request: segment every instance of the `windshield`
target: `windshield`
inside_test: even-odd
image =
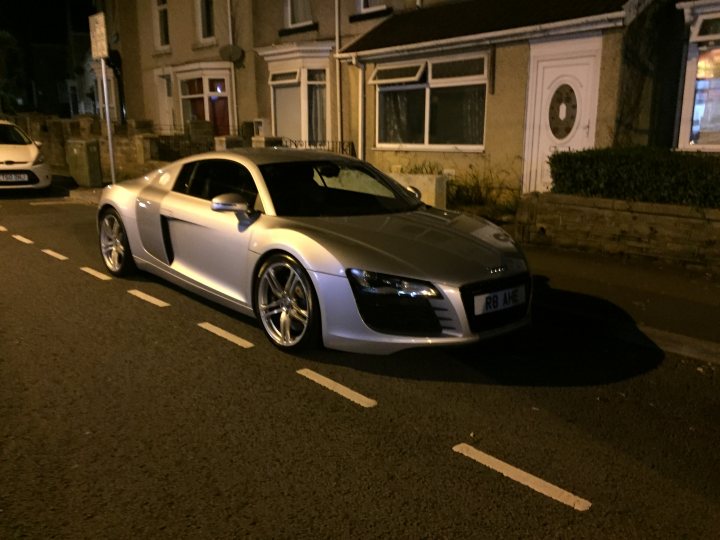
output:
[[[313,217],[381,214],[412,211],[421,205],[420,201],[396,182],[363,163],[342,160],[332,161],[325,160],[267,164],[260,167],[278,216],[302,216]]]
[[[0,144],[17,145],[24,145],[31,144],[31,140],[21,131],[13,125],[7,124],[0,124]]]

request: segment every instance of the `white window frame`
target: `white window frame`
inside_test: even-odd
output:
[[[293,22],[292,0],[285,0],[285,4],[284,8],[285,14],[285,27],[293,29],[296,28],[300,28],[311,25],[313,24],[312,13],[309,20]],[[308,11],[311,11],[310,7],[310,0],[303,0],[307,3]]]
[[[380,150],[407,151],[474,152],[480,152],[484,151],[486,137],[488,82],[488,53],[468,53],[459,55],[429,58],[420,62],[419,68],[414,77],[392,79],[381,81],[377,80],[378,70],[406,67],[419,64],[416,62],[401,62],[378,65],[371,76],[370,83],[376,87],[375,98],[375,149]],[[433,88],[441,88],[467,86],[473,85],[485,85],[485,107],[482,130],[483,138],[483,144],[430,144],[430,122],[431,94]],[[415,90],[421,88],[425,90],[424,129],[424,143],[398,143],[380,142],[380,95],[383,90],[391,91],[396,90]],[[442,78],[432,79],[432,67],[434,63],[445,63],[474,59],[482,59],[484,64],[482,74],[449,78]],[[427,72],[426,82],[420,81],[424,72]]]
[[[326,89],[325,100],[325,137],[318,139],[328,141],[331,130],[329,82],[329,65],[327,60],[323,59],[311,60],[280,62],[274,63],[271,67],[268,79],[271,97],[271,123],[273,136],[278,136],[276,129],[277,123],[274,87],[296,85],[300,86],[300,95],[301,141],[309,141],[309,86],[320,83],[308,80],[308,71],[325,71],[324,85]],[[274,76],[282,74],[289,74],[294,73],[295,77],[279,80],[274,80]]]
[[[715,19],[720,20],[720,12],[715,13],[710,13],[699,16],[697,20],[692,26],[691,30],[690,41],[694,43],[701,43],[713,41],[720,41],[720,33],[704,35],[700,36],[700,30],[703,23],[707,20],[713,20]]]
[[[210,121],[210,98],[214,96],[227,97],[228,105],[229,134],[237,133],[236,106],[234,82],[232,75],[232,64],[224,62],[207,62],[209,63],[191,64],[174,71],[175,105],[179,111],[180,125],[184,126],[186,121],[183,108],[183,99],[190,97],[182,93],[182,85],[183,81],[200,78],[202,81],[205,121]],[[226,91],[221,93],[209,91],[208,79],[224,79]],[[194,97],[201,94],[193,94]]]
[[[215,0],[195,0],[195,6],[196,36],[197,42],[203,45],[210,45],[216,43],[216,34],[215,27],[216,23]],[[212,21],[211,34],[207,36],[203,35],[205,24],[204,18],[205,14],[204,6],[209,3],[212,14]]]
[[[677,148],[687,150],[717,152],[720,148],[720,144],[695,143],[691,140],[695,106],[697,74],[700,54],[710,49],[719,49],[720,45],[713,46],[710,42],[720,40],[720,34],[715,34],[702,36],[699,34],[702,23],[706,20],[720,18],[720,11],[708,11],[696,14],[696,18],[691,26],[686,61],[681,113],[678,134]]]
[[[368,5],[368,0],[357,0],[357,11],[362,14],[369,13],[380,11],[387,9],[386,2],[379,5],[373,5],[375,6]]]
[[[151,0],[153,8],[153,29],[155,50],[158,52],[170,52],[170,43],[169,4],[170,0],[165,0],[165,4],[159,4],[159,0]],[[164,13],[167,26],[167,43],[162,42],[163,34],[161,26],[163,13]]]

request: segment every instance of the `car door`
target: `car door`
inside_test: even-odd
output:
[[[246,304],[250,304],[251,263],[247,256],[253,232],[253,226],[242,226],[234,213],[213,211],[211,207],[211,198],[224,193],[240,193],[253,205],[257,194],[257,188],[250,172],[241,164],[227,159],[208,159],[185,164],[172,190],[163,198],[160,211],[172,270],[204,289],[208,289]]]

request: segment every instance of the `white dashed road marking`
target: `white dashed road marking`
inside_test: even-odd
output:
[[[243,348],[252,348],[254,344],[240,337],[214,325],[208,322],[198,323],[198,326]]]
[[[65,256],[50,249],[43,249],[42,252],[52,257],[61,261],[65,261],[69,258]]]
[[[638,329],[658,345],[664,351],[699,360],[704,361],[709,363],[720,364],[720,343],[702,340],[642,325]]]
[[[71,199],[62,199],[64,200],[49,201],[31,202],[29,206],[50,206],[67,205],[71,205],[86,204],[82,201]]]
[[[128,293],[142,300],[158,307],[167,307],[171,305],[166,302],[136,289],[131,289],[133,290],[128,290]]]
[[[12,235],[13,238],[22,243],[27,244],[33,244],[35,243],[31,240],[23,236],[19,235]]]
[[[0,226],[0,232],[7,232],[7,228],[3,226]]]
[[[462,443],[453,447],[454,451],[467,457],[498,472],[507,477],[532,489],[546,496],[571,507],[576,510],[581,511],[587,511],[591,506],[590,502],[545,481],[497,459],[467,444]]]
[[[108,281],[112,279],[111,277],[105,274],[88,267],[81,267],[80,270],[96,278],[104,281]]]
[[[297,373],[355,403],[366,408],[371,408],[376,406],[377,402],[358,393],[336,382],[308,369],[299,369]]]

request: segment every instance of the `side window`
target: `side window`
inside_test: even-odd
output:
[[[258,193],[257,188],[250,172],[243,166],[238,163],[227,160],[216,159],[196,162],[185,165],[181,171],[174,187],[175,191],[206,200],[210,200],[219,195],[227,193],[236,193],[242,195],[250,205],[254,204]]]

